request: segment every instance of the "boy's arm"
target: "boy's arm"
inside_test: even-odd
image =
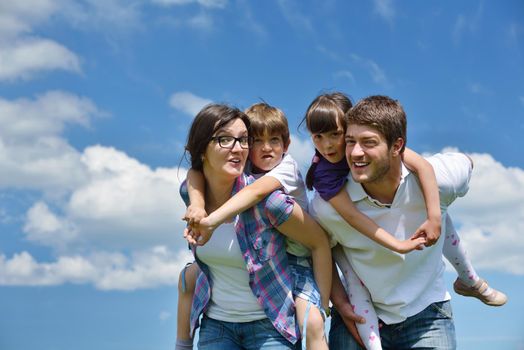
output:
[[[228,200],[227,202],[204,218],[202,218],[193,230],[192,235],[194,241],[189,240],[190,243],[201,245],[205,244],[210,238],[215,229],[229,218],[251,207],[263,199],[275,190],[281,187],[280,182],[275,178],[271,176],[262,176],[253,183],[245,187]]]
[[[207,216],[205,209],[205,180],[203,174],[199,171],[193,169],[189,169],[187,176],[187,187],[189,198],[189,204],[184,215],[183,220],[187,221],[190,226],[194,223],[198,223],[203,217]]]
[[[399,253],[404,254],[416,249],[421,249],[421,245],[425,244],[426,240],[424,237],[414,237],[411,239],[401,241],[396,238],[378,225],[367,216],[357,209],[346,190],[342,188],[343,189],[328,201],[333,207],[342,217],[347,223],[366,236],[379,244],[389,249]]]
[[[331,290],[332,278],[332,264],[331,251],[328,238],[326,233],[314,219],[305,212],[302,209],[298,204],[295,204],[292,212],[287,221],[277,227],[280,232],[290,238],[302,244],[311,250],[312,256],[314,277],[320,291],[322,308],[327,309],[329,306],[329,298]]]
[[[441,233],[441,218],[440,201],[437,182],[434,170],[430,163],[417,153],[408,148],[406,148],[404,152],[404,160],[408,169],[415,173],[420,181],[427,209],[427,219],[415,232],[414,237],[426,236],[426,246],[430,246],[436,243]]]

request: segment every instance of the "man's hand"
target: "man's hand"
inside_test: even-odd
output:
[[[425,237],[426,241],[425,245],[428,247],[434,245],[438,240],[440,236],[441,232],[441,221],[434,219],[432,220],[428,219],[417,229],[415,233],[410,239],[416,239],[420,237]]]
[[[347,329],[362,348],[365,348],[364,344],[360,336],[356,327],[356,323],[364,324],[366,322],[365,318],[359,315],[355,314],[351,305],[348,303],[341,306],[340,304],[336,311],[338,312]]]

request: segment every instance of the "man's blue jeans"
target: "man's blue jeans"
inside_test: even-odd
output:
[[[393,349],[397,350],[408,349],[432,349],[447,350],[456,349],[456,340],[454,324],[452,317],[451,303],[447,301],[430,304],[426,309],[398,324],[386,325],[384,323],[380,329],[381,340],[383,349]],[[362,350],[345,326],[341,318],[338,313],[334,311],[329,336],[329,345],[331,350]]]
[[[212,319],[204,315],[202,319],[199,336],[198,349],[203,350],[240,350],[244,349],[249,350],[270,350],[295,349],[295,346],[284,338],[273,326],[269,319],[266,318],[262,320],[242,323],[228,322],[220,321]]]

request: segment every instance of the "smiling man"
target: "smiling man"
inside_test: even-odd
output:
[[[449,349],[457,348],[449,295],[444,284],[443,273],[445,268],[442,258],[443,238],[430,247],[407,254],[400,254],[383,247],[361,234],[343,220],[333,208],[316,193],[311,203],[312,214],[331,236],[331,238],[342,246],[344,254],[360,279],[369,291],[371,300],[382,325],[380,332],[383,349],[412,349],[416,348]],[[358,209],[400,240],[409,239],[426,217],[426,210],[423,194],[417,177],[407,169],[402,160],[406,142],[406,115],[399,102],[384,96],[371,96],[360,101],[346,114],[347,128],[345,136],[346,146],[346,156],[351,172],[345,189],[349,194]],[[464,153],[437,154],[428,159],[435,171],[439,188],[441,208],[445,219],[446,208],[458,197],[464,195],[467,191],[472,168],[472,161]],[[335,313],[330,329],[330,349],[359,349],[356,340],[342,323],[340,316]],[[336,305],[344,290],[334,285],[333,301]],[[445,232],[446,220],[442,220],[442,232]]]

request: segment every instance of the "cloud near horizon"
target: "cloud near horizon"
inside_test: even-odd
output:
[[[186,91],[176,92],[172,94],[169,100],[170,106],[192,117],[196,116],[196,115],[204,106],[213,102],[212,100],[198,96],[190,92]]]
[[[64,217],[60,218],[40,202],[35,203],[30,211],[36,211],[35,218],[28,217],[27,225],[51,232],[64,226],[64,221],[77,226],[72,240],[83,246],[81,250],[65,247],[55,247],[59,254],[53,262],[38,261],[26,250],[9,257],[0,254],[0,285],[57,285],[67,283],[93,284],[99,290],[131,290],[177,284],[178,272],[190,258],[183,240],[166,244],[161,236],[177,234],[175,227],[183,227],[182,223],[177,223],[176,212],[181,213],[184,205],[175,201],[177,183],[173,182],[174,169],[160,176],[146,166],[116,150],[96,147],[86,150],[84,158],[94,157],[88,166],[91,172],[97,172],[101,179],[111,179],[113,185],[97,187],[97,179],[73,192],[80,193],[88,187],[94,192],[86,197],[96,202],[75,208],[72,194]],[[454,203],[450,210],[460,235],[477,270],[489,270],[524,276],[524,258],[521,253],[524,248],[524,243],[519,243],[518,234],[524,227],[523,195],[518,189],[524,187],[524,170],[519,168],[506,168],[487,154],[472,153],[475,167],[468,194]],[[306,141],[292,135],[293,141],[301,153],[291,151],[303,168],[307,166],[311,153],[304,151]],[[154,180],[158,175],[167,186],[158,188],[152,183],[136,188],[130,184]],[[136,208],[133,203],[126,203],[138,195],[147,199],[142,207]],[[52,245],[52,241],[46,241],[45,231],[39,236],[33,236],[35,243]],[[166,207],[177,210],[164,211],[162,215],[147,214]],[[141,171],[148,175],[138,175],[139,182],[127,176]],[[80,218],[78,214],[89,207],[97,209],[88,211]],[[171,217],[161,222],[156,222],[161,215]],[[115,177],[103,175],[107,172],[121,174]],[[125,246],[132,247],[129,254],[123,253]],[[157,230],[164,232],[159,237],[152,232]],[[134,227],[138,219],[143,221],[139,227]],[[28,232],[35,235],[40,234],[28,228]],[[110,194],[105,193],[110,187],[114,188]],[[166,194],[170,186],[174,191]],[[130,192],[130,197],[120,197]]]

